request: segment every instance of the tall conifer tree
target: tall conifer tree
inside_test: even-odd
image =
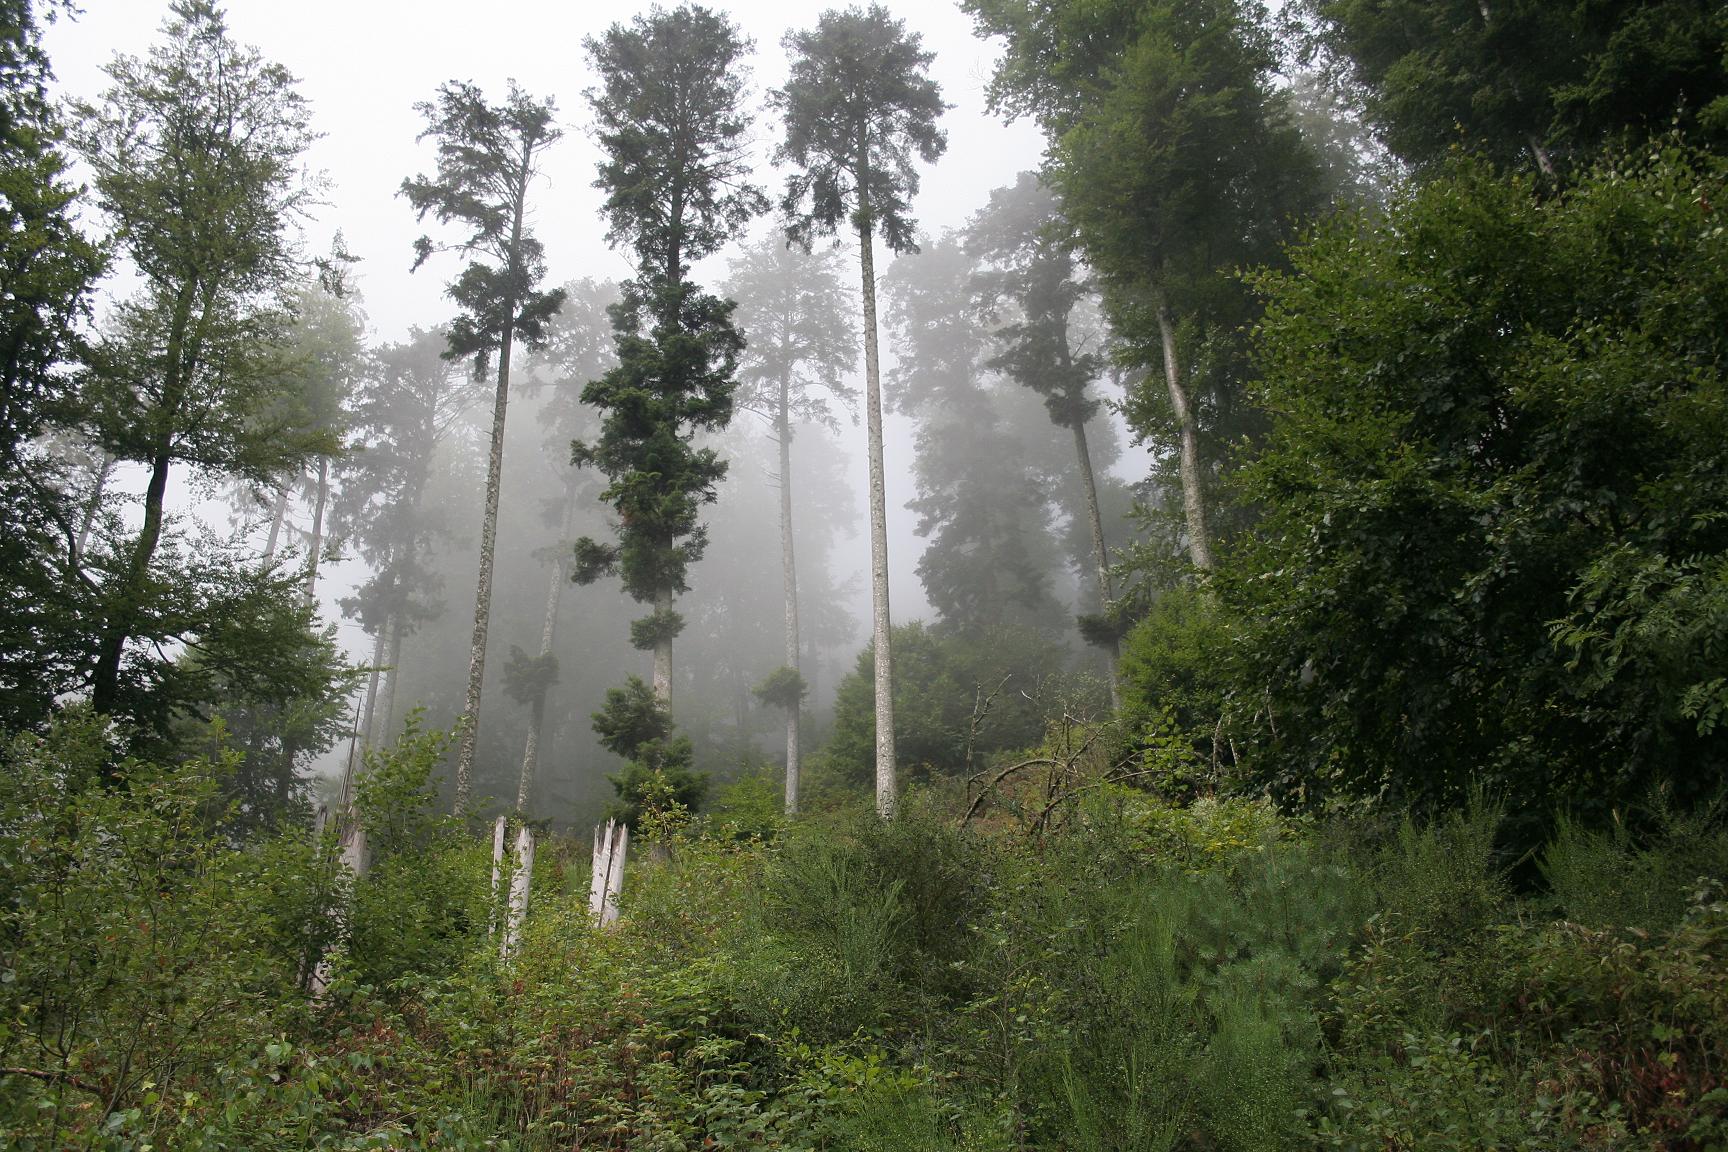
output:
[[[573,461],[596,468],[611,481],[601,496],[618,514],[618,539],[608,544],[584,537],[576,545],[575,580],[586,584],[615,571],[632,597],[652,610],[631,624],[632,643],[653,653],[653,693],[667,707],[672,693],[672,645],[684,622],[672,606],[706,541],[699,508],[712,500],[727,466],[714,449],[693,445],[696,433],[723,428],[732,418],[736,363],[744,342],[731,321],[733,306],[689,280],[689,264],[719,250],[768,205],[762,192],[749,182],[747,75],[741,64],[751,45],[727,19],[703,7],[687,5],[671,10],[656,9],[585,43],[601,83],[588,94],[604,155],[596,185],[605,192],[610,242],[630,247],[638,269],[612,310],[618,365],[584,390],[584,400],[603,411],[602,431],[594,441],[573,443]]]
[[[435,100],[417,105],[437,146],[436,176],[405,179],[401,189],[423,221],[429,214],[443,224],[455,223],[468,231],[451,246],[469,260],[447,293],[462,311],[450,326],[448,358],[474,358],[477,376],[483,379],[494,356],[497,368],[469,669],[455,779],[455,809],[459,814],[467,804],[476,746],[490,610],[511,359],[516,340],[532,348],[545,341],[547,322],[563,302],[562,290],[540,291],[537,286],[545,274],[543,247],[527,230],[528,194],[541,154],[562,135],[552,122],[554,104],[538,101],[513,86],[502,105],[491,105],[473,84],[450,82],[442,86]],[[439,249],[428,236],[416,241],[416,269]]]
[[[873,243],[878,230],[894,253],[917,251],[909,202],[920,186],[913,157],[933,164],[946,148],[946,136],[935,124],[946,107],[927,69],[934,55],[922,49],[921,40],[879,5],[824,12],[814,29],[789,33],[783,42],[791,57],[791,75],[773,99],[784,115],[785,136],[775,158],[794,167],[782,201],[790,238],[808,246],[814,237],[833,235],[844,221],[858,237],[863,309],[872,561],[872,593],[876,715],[876,801],[883,819],[894,815],[896,794],[885,490]]]

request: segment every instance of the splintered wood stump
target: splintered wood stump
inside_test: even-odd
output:
[[[536,841],[530,828],[524,825],[516,833],[504,930],[500,946],[500,958],[507,961],[516,950],[528,906]]]
[[[617,919],[617,902],[621,889],[628,844],[628,827],[609,819],[603,827],[595,826],[590,895],[590,913],[602,928]]]

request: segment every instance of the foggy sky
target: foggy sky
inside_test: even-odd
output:
[[[323,252],[337,230],[360,261],[353,274],[376,342],[403,339],[410,325],[435,326],[454,314],[443,288],[459,267],[454,257],[436,258],[411,275],[412,241],[425,230],[397,191],[404,177],[432,171],[431,145],[415,140],[424,122],[412,107],[449,79],[471,80],[498,99],[512,77],[531,95],[555,98],[565,138],[550,151],[533,195],[534,229],[547,248],[548,286],[581,276],[624,278],[631,270],[625,257],[606,248],[593,182],[599,151],[587,128],[585,89],[593,82],[581,41],[649,5],[550,5],[541,0],[413,0],[233,0],[226,6],[232,34],[297,75],[320,137],[308,156],[309,167],[329,181],[321,205],[305,227],[308,252]],[[989,192],[1039,162],[1041,138],[1029,123],[1005,126],[985,112],[983,90],[997,52],[972,37],[969,20],[953,6],[892,0],[886,5],[937,54],[931,71],[953,108],[944,116],[948,154],[924,175],[913,213],[927,233],[958,226],[985,204]],[[82,0],[83,16],[50,27],[44,39],[62,92],[95,101],[109,82],[100,70],[116,51],[143,56],[158,36],[167,0]],[[904,418],[888,418],[886,447],[891,558],[891,597],[897,622],[930,614],[914,570],[923,542],[913,537],[911,431]],[[756,103],[785,76],[781,38],[789,28],[813,25],[819,7],[757,0],[718,5],[756,42],[752,70]],[[783,178],[767,164],[780,127],[765,111],[757,124],[758,179],[777,195]],[[862,421],[844,431],[861,511],[866,487]],[[697,277],[710,285],[720,282],[730,250],[696,268]],[[329,619],[344,576],[338,569],[322,591]],[[868,568],[867,540],[856,541],[856,570]],[[887,253],[878,252],[878,270],[887,270]],[[867,596],[858,609],[868,619]]]

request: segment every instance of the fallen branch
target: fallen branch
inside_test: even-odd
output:
[[[106,1091],[99,1087],[63,1071],[52,1071],[8,1066],[0,1068],[0,1077],[19,1076],[36,1079],[47,1083],[62,1082],[72,1087],[99,1097],[105,1097]]]

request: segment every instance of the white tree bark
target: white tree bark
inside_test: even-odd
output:
[[[505,426],[507,412],[516,300],[506,299],[502,310],[505,318],[501,327],[478,568],[470,659],[463,711],[464,725],[458,749],[455,777],[454,813],[461,816],[468,803],[477,744],[495,556],[498,512],[503,466]],[[520,252],[529,168],[524,164],[516,193],[510,250],[513,259]]]
[[[1161,336],[1165,376],[1173,411],[1180,435],[1180,470],[1190,557],[1195,569],[1209,573],[1213,567],[1203,488],[1198,436],[1191,400],[1181,374],[1177,354],[1174,322],[1164,301],[1159,301],[1156,310]]]
[[[607,891],[607,884],[614,834],[614,821],[608,820],[604,827],[595,825],[594,832],[589,903],[591,916],[596,924],[600,924]]]
[[[885,480],[872,230],[866,209],[862,209],[859,231],[863,305],[866,387],[866,416],[868,443],[874,661],[876,804],[881,819],[893,819],[897,804],[897,793],[888,574],[888,548],[885,505]]]
[[[88,543],[108,482],[112,475],[116,460],[104,450],[99,466],[96,471],[91,495],[84,512],[77,538],[77,553],[81,558],[87,550]]]
[[[304,601],[310,606],[314,601],[323,544],[323,525],[329,490],[329,458],[323,455],[319,459],[319,467]]]
[[[615,922],[619,913],[618,904],[621,893],[623,876],[626,863],[629,838],[629,827],[623,823],[616,826],[615,837],[608,861],[605,892],[600,920],[601,926],[605,927]]]
[[[597,825],[594,830],[594,838],[589,906],[591,915],[599,926],[605,927],[617,919],[617,902],[620,895],[628,845],[628,826],[609,819],[603,828]]]
[[[381,731],[386,734],[386,743],[392,738],[388,734],[393,733],[396,714],[396,700],[399,681],[403,635],[402,621],[393,614],[390,624],[391,635],[381,722]]]
[[[263,557],[266,566],[272,563],[278,548],[290,500],[290,484],[285,482],[278,492],[273,506],[269,532]]]
[[[652,686],[655,698],[669,709],[672,701],[673,657],[673,639],[669,636],[663,636],[657,639],[653,652],[652,677]],[[674,601],[672,589],[662,588],[655,592],[654,605],[656,613],[672,610]]]
[[[516,951],[529,903],[535,848],[535,841],[531,830],[525,824],[517,830],[514,847],[511,875],[504,927],[500,943],[500,960],[508,961]]]

